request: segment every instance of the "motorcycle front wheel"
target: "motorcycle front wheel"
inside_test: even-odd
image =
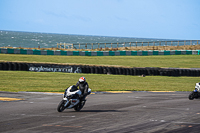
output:
[[[65,108],[64,106],[66,102],[65,100],[62,100],[59,104],[57,108],[57,109],[58,112],[62,112]]]
[[[190,93],[188,98],[190,99],[188,100],[192,100],[196,97],[195,96],[194,92],[192,92]]]

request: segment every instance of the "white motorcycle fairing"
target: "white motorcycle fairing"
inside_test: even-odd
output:
[[[59,104],[57,108],[58,113],[59,112],[61,112],[65,109],[69,109],[74,108],[75,111],[80,111],[83,107],[86,101],[86,100],[81,101],[81,104],[80,101],[80,96],[82,93],[75,85],[71,85],[73,86],[68,87],[65,91],[63,99]],[[88,91],[87,95],[89,95],[91,93],[91,89],[89,88],[88,87]]]
[[[66,107],[70,101],[70,106],[67,107],[67,109],[69,109],[77,105],[80,101],[79,99],[73,99],[67,100],[69,99],[64,96],[63,100],[66,100],[67,101],[64,106]],[[68,97],[72,95],[78,94],[79,96],[83,93],[79,90],[73,91],[69,91],[71,90],[73,86],[70,86],[66,91],[66,96]]]
[[[196,89],[199,93],[200,91],[200,83],[196,83],[195,87],[195,91]]]
[[[69,96],[74,94],[78,94],[79,96],[83,93],[79,90],[77,90],[72,92],[69,90],[71,90],[73,86],[70,86],[67,90],[67,94],[66,92],[67,96]]]

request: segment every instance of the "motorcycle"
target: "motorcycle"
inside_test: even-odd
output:
[[[197,99],[200,97],[200,82],[198,83],[196,83],[195,88],[195,90],[194,90],[190,93],[188,98],[190,99],[188,100],[193,100],[194,98]]]
[[[64,96],[61,102],[58,104],[57,111],[60,112],[64,111],[66,109],[70,109],[74,108],[75,111],[80,111],[82,109],[86,102],[86,100],[80,101],[80,95],[83,93],[74,85],[73,85],[69,87],[65,90]],[[91,90],[89,87],[88,90],[88,94],[87,94],[88,96],[91,92]]]

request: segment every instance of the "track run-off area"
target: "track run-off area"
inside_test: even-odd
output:
[[[124,133],[122,132],[155,133],[163,133],[174,132],[179,133],[187,132],[198,133],[200,124],[199,120],[200,118],[200,112],[199,99],[189,100],[188,96],[190,92],[158,92],[136,91],[131,92],[95,92],[88,96],[86,104],[80,112],[77,112],[72,109],[67,109],[60,113],[56,109],[63,96],[62,93],[58,93],[20,92],[16,93],[12,92],[0,92],[0,132],[18,132],[22,133],[49,132],[55,133],[56,132],[62,133],[67,132],[93,132],[98,133],[103,132],[108,133],[115,132]]]

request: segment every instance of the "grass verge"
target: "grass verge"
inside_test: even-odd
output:
[[[93,65],[108,65],[106,66],[112,65],[116,66],[135,67],[163,67],[182,68],[199,68],[200,64],[199,65],[200,60],[199,55],[170,55],[144,56],[64,56],[36,55],[28,55],[8,54],[0,54],[0,61],[14,61],[33,62],[37,62],[58,63],[65,63]]]
[[[59,72],[37,72],[17,71],[0,71],[0,91],[18,92],[20,91],[43,92],[63,92],[67,87],[76,83],[81,76],[85,76],[90,88],[94,91],[192,91],[196,82],[199,82],[199,77],[177,77],[155,76],[149,76],[143,77],[135,76],[113,75],[88,74],[61,73]]]

